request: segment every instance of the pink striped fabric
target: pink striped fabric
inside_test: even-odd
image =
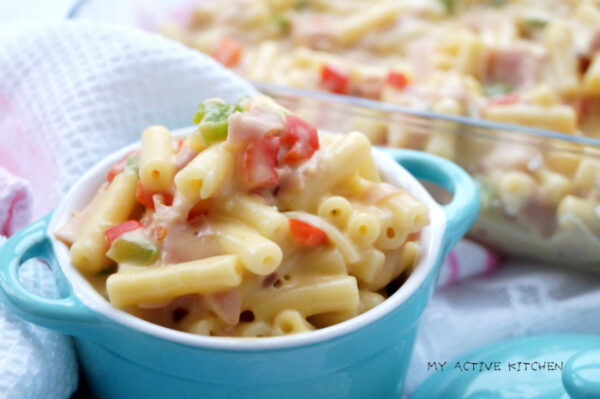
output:
[[[10,173],[5,168],[0,167],[0,235],[5,236],[10,236],[30,221],[32,205],[32,194],[29,185],[22,179],[16,177]]]

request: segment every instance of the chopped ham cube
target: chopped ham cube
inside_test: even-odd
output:
[[[261,107],[252,107],[249,112],[237,113],[232,114],[229,119],[228,141],[232,143],[242,143],[248,140],[262,137],[268,134],[274,135],[284,128],[285,120],[283,116],[272,111]]]
[[[381,93],[385,83],[383,79],[377,78],[370,78],[363,81],[351,85],[350,92],[353,95],[371,99],[379,100],[381,97]]]
[[[336,22],[335,18],[320,16],[297,15],[292,20],[292,28],[291,37],[293,42],[297,45],[303,45],[312,49],[323,50],[331,49],[334,43],[335,36]]]
[[[588,50],[589,54],[593,54],[600,51],[600,32],[596,32],[593,36],[590,41]]]
[[[175,170],[178,171],[182,169],[198,155],[198,152],[192,149],[188,146],[184,146],[176,156],[175,161]]]
[[[489,54],[485,63],[483,81],[486,83],[500,83],[507,84],[516,88],[522,88],[534,85],[538,79],[536,78],[540,72],[540,63],[538,58],[530,50],[519,48],[512,48],[508,49],[493,49]]]
[[[238,324],[241,311],[241,298],[239,292],[236,290],[229,290],[205,295],[207,307],[212,311],[228,325],[234,325]]]

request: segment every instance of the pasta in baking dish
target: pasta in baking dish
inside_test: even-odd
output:
[[[229,105],[215,98],[201,103],[195,117],[196,129],[184,140],[176,141],[166,127],[152,126],[143,131],[140,150],[132,152],[112,167],[92,202],[56,232],[57,237],[70,246],[71,262],[114,305],[151,322],[200,335],[247,337],[262,337],[291,334],[326,327],[361,314],[383,301],[419,257],[421,229],[429,223],[428,208],[407,192],[382,181],[373,161],[369,140],[362,133],[318,134],[317,129],[264,96]]]
[[[597,0],[371,0],[206,0],[199,3],[185,22],[167,23],[160,29],[163,34],[207,53],[251,80],[370,98],[414,108],[475,117],[536,127],[571,134],[600,135],[600,5]],[[406,146],[405,138],[392,130],[377,139],[383,143],[395,146]],[[430,145],[437,148],[436,137]]]

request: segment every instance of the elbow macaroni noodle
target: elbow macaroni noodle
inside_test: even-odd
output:
[[[154,126],[143,131],[141,151],[130,155],[111,169],[116,175],[82,214],[89,215],[81,227],[81,217],[73,217],[66,226],[82,233],[70,244],[73,263],[112,305],[155,323],[195,334],[240,337],[265,337],[306,332],[341,322],[371,309],[387,297],[386,288],[414,265],[420,248],[419,231],[428,224],[428,209],[408,193],[381,181],[373,160],[368,139],[355,131],[346,135],[318,135],[316,129],[272,102],[257,98],[238,103],[237,111],[221,120],[214,116],[210,118],[211,128],[226,123],[225,135],[212,142],[202,142],[193,158],[175,173],[174,166],[180,153],[194,151],[186,140],[175,142],[167,128]],[[213,136],[202,136],[197,132],[207,131],[204,118],[211,112],[204,103],[199,109],[199,128],[193,134],[197,140]],[[208,107],[228,107],[213,101]]]

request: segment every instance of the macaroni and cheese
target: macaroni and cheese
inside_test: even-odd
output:
[[[114,165],[91,203],[56,232],[57,237],[70,246],[71,263],[115,306],[157,324],[201,335],[245,337],[262,337],[291,334],[326,327],[361,314],[383,301],[420,256],[420,230],[429,223],[428,208],[407,192],[382,181],[373,161],[369,139],[361,133],[318,134],[316,128],[264,96],[230,105],[213,98],[200,104],[194,120],[198,127],[184,140],[176,140],[166,127],[151,126],[142,133],[141,147]]]

